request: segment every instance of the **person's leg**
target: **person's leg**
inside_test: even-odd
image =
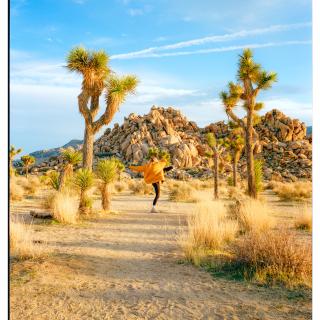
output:
[[[156,212],[158,211],[155,208],[156,205],[160,195],[160,182],[157,182],[152,184],[154,188],[155,192],[155,197],[153,201],[153,206],[151,212],[157,213]]]

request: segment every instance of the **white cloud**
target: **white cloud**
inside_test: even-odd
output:
[[[294,41],[272,42],[256,44],[249,44],[233,46],[204,49],[189,51],[180,51],[172,52],[158,53],[154,52],[136,53],[137,52],[132,53],[113,55],[109,59],[126,59],[149,58],[157,58],[175,56],[182,56],[198,54],[205,54],[217,52],[222,52],[233,51],[246,48],[261,48],[272,47],[292,45],[307,45],[312,43],[308,40],[304,41]]]
[[[301,23],[282,25],[275,25],[264,28],[253,29],[224,34],[225,35],[217,35],[178,42],[173,44],[153,47],[137,51],[129,52],[129,53],[113,55],[112,58],[115,59],[125,59],[139,57],[145,57],[146,54],[151,54],[156,52],[163,51],[179,49],[189,47],[198,46],[210,43],[214,43],[235,40],[251,36],[271,33],[295,30],[312,26],[311,25],[310,21],[305,23]]]
[[[139,8],[134,9],[132,8],[128,10],[128,14],[131,16],[140,16],[144,14],[144,10],[142,9],[137,9]]]

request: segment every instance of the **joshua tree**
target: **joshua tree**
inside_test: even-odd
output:
[[[74,166],[78,164],[82,161],[82,156],[80,152],[71,147],[68,148],[62,151],[62,157],[65,162],[65,164],[61,173],[59,177],[59,191],[61,191],[65,185],[67,179],[71,177],[73,173]]]
[[[256,63],[253,59],[253,55],[251,49],[245,49],[239,59],[237,77],[238,79],[238,83],[229,82],[229,92],[223,91],[219,94],[224,105],[227,115],[235,122],[245,130],[245,141],[247,165],[248,195],[256,199],[257,195],[255,184],[254,173],[254,153],[253,155],[254,146],[253,139],[254,131],[253,127],[254,123],[254,116],[257,111],[263,108],[263,103],[255,101],[260,90],[265,90],[271,88],[272,84],[277,80],[277,74],[273,72],[268,72],[262,69],[261,65]],[[241,100],[243,101],[243,106],[247,114],[245,119],[240,119],[233,111],[234,108]]]
[[[138,81],[136,77],[132,75],[118,77],[114,74],[111,74],[108,64],[109,56],[103,51],[89,51],[81,47],[76,47],[70,51],[67,57],[67,68],[71,71],[76,72],[81,74],[83,79],[81,92],[78,97],[78,104],[79,110],[85,121],[85,128],[83,148],[83,167],[92,170],[93,158],[93,151],[94,135],[100,130],[103,125],[108,125],[111,121],[128,94],[133,93],[137,85]],[[99,119],[95,120],[99,110],[99,98],[105,92],[106,107]]]
[[[101,181],[100,190],[101,191],[102,203],[103,210],[108,211],[110,211],[111,199],[111,185],[116,179],[122,167],[120,164],[123,164],[117,159],[113,158],[111,159],[98,161],[97,170],[96,172],[97,176]]]
[[[88,214],[91,209],[92,205],[92,201],[87,194],[88,190],[93,186],[93,174],[91,170],[86,168],[84,169],[79,169],[76,173],[74,179],[74,183],[78,188],[80,191],[80,197],[79,210],[81,214]]]
[[[25,169],[26,175],[26,176],[28,179],[29,167],[35,163],[35,159],[34,157],[29,155],[26,155],[21,157],[21,162],[22,160]]]
[[[207,133],[206,137],[207,141],[208,144],[211,149],[206,155],[213,158],[214,162],[214,195],[215,199],[219,199],[218,187],[218,183],[219,163],[219,159],[226,148],[224,147],[225,143],[221,138],[217,140],[213,133],[209,132],[211,133]]]
[[[237,165],[244,147],[243,131],[241,127],[237,127],[239,128],[234,128],[230,133],[229,137],[227,139],[227,146],[229,147],[232,159],[233,175],[233,186],[236,187],[237,185]]]
[[[166,165],[170,165],[171,160],[169,152],[165,150],[156,148],[157,147],[152,147],[154,148],[149,148],[147,156],[147,159],[149,159],[153,156],[158,157],[156,158],[166,160]]]
[[[9,163],[10,173],[10,177],[12,177],[14,173],[13,162],[13,161],[16,155],[17,156],[20,152],[21,154],[22,150],[21,148],[17,149],[12,145],[10,146],[9,157]]]

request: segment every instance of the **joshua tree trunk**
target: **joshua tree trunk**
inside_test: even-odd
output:
[[[62,191],[62,190],[65,185],[66,181],[71,174],[72,174],[73,170],[73,169],[72,165],[68,164],[66,166],[61,173],[59,177],[59,184],[58,191]]]
[[[80,193],[80,197],[79,210],[80,214],[87,215],[89,214],[89,210],[90,210],[88,206],[87,208],[87,202],[86,204],[87,196],[86,191],[82,191],[82,189]]]
[[[93,149],[94,139],[94,135],[93,131],[91,127],[87,125],[85,129],[84,139],[83,146],[83,168],[88,168],[86,169],[92,170],[93,162]]]
[[[111,197],[110,186],[109,184],[105,184],[101,187],[102,199],[102,206],[104,211],[110,211],[111,207]]]
[[[252,108],[248,108],[247,116],[246,137],[246,147],[247,169],[248,191],[249,196],[253,198],[257,198],[256,186],[255,185],[254,166],[253,145],[252,141],[253,129],[253,113]]]
[[[214,198],[217,199],[219,198],[218,193],[218,154],[216,151],[214,154]]]
[[[235,154],[234,153],[233,166],[233,186],[236,187],[237,187],[237,157],[236,159],[237,155]]]
[[[26,178],[28,178],[29,168],[29,166],[26,166],[25,171],[26,169]]]

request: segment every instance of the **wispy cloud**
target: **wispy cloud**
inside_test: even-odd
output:
[[[132,8],[128,10],[128,14],[131,16],[140,16],[144,14],[144,13],[143,9],[136,9]]]
[[[290,31],[299,29],[304,28],[311,27],[311,22],[305,22],[303,23],[290,24],[282,25],[275,25],[264,28],[260,28],[240,31],[221,35],[217,35],[199,38],[186,41],[183,41],[168,45],[156,46],[137,51],[121,54],[115,55],[111,57],[114,59],[131,59],[137,57],[145,57],[150,54],[163,51],[174,50],[189,47],[198,46],[211,43],[215,43],[228,41],[241,39],[246,37],[259,35],[278,32]]]
[[[121,54],[117,55],[113,55],[109,58],[114,59],[126,59],[149,58],[156,58],[176,56],[182,56],[200,54],[205,54],[219,52],[235,51],[240,49],[249,48],[255,49],[256,48],[260,48],[273,47],[293,45],[307,45],[312,43],[309,39],[305,41],[294,41],[272,42],[256,44],[247,44],[235,46],[230,46],[213,48],[196,50],[190,51],[181,51],[171,52],[159,53],[153,52],[145,53],[141,53],[138,55],[134,53]]]

